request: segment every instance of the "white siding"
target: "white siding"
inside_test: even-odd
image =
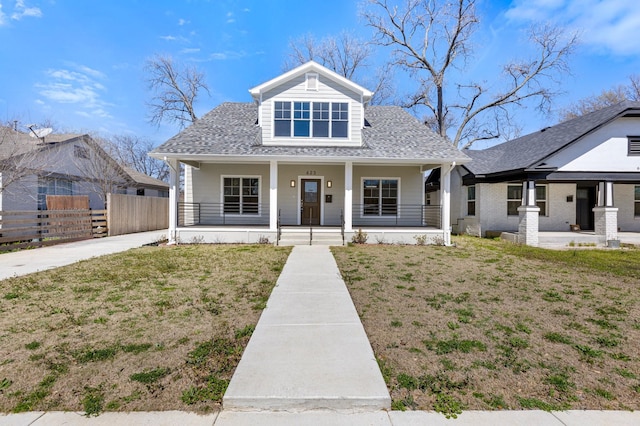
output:
[[[614,184],[614,206],[618,208],[618,226],[622,232],[640,232],[640,217],[634,217],[634,189],[635,185],[631,184]]]
[[[580,140],[545,161],[549,167],[558,167],[558,171],[565,171],[588,172],[592,171],[635,172],[640,171],[640,156],[627,156],[628,148],[627,136],[633,136],[640,135],[640,118],[620,118]]]
[[[265,93],[262,99],[262,116],[261,121],[263,142],[268,143],[273,141],[273,102],[277,100],[288,101],[314,101],[337,102],[347,102],[349,106],[350,138],[348,144],[361,144],[361,132],[363,120],[363,109],[359,95],[347,89],[320,75],[318,83],[318,90],[306,90],[306,84],[305,75],[283,83],[283,84]],[[312,145],[316,142],[329,143],[338,145],[348,142],[340,139],[322,138],[315,139],[311,138],[278,138],[277,141]]]

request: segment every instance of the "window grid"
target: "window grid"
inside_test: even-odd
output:
[[[398,179],[363,179],[363,215],[368,216],[395,216],[398,212]]]
[[[640,217],[640,186],[635,186],[634,189],[634,216],[636,217]]]
[[[223,180],[223,210],[225,214],[238,214],[243,215],[252,214],[254,215],[259,214],[259,178],[255,177],[225,177]]]
[[[518,207],[522,205],[522,185],[508,185],[507,190],[507,214],[510,216],[515,216],[519,215]]]
[[[348,128],[349,120],[348,103],[332,102],[302,102],[274,101],[274,137],[304,137],[333,138],[348,138]]]

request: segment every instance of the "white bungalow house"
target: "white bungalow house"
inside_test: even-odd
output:
[[[369,242],[381,241],[415,243],[413,236],[417,234],[448,243],[450,239],[447,184],[449,174],[445,173],[445,188],[440,205],[426,206],[423,192],[425,171],[438,167],[449,172],[455,165],[467,162],[469,158],[398,106],[368,106],[373,93],[314,62],[309,62],[249,90],[253,103],[224,103],[151,152],[152,157],[163,159],[171,165],[169,239],[187,241],[192,238],[213,242],[253,242],[267,237],[272,243],[289,233],[305,233],[311,242],[324,233],[342,233],[349,241],[354,231],[361,229],[369,234]],[[184,165],[184,200],[178,196],[180,164]]]
[[[599,243],[614,242],[618,239],[617,231],[640,232],[640,102],[623,102],[483,150],[465,150],[472,161],[453,170],[451,178],[451,219],[455,232],[483,235],[505,232],[516,233],[518,241],[531,245],[538,245],[538,231],[593,231]],[[437,200],[439,175],[435,172],[426,182],[427,199]]]

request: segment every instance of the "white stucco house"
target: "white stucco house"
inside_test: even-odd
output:
[[[0,127],[0,211],[25,211],[46,210],[46,195],[88,195],[91,209],[105,209],[105,192],[152,196],[168,196],[168,184],[164,182],[118,164],[86,134],[48,134],[40,138],[33,134],[23,132],[11,127]]]
[[[557,231],[584,230],[593,231],[601,243],[618,240],[617,232],[640,232],[640,103],[626,101],[483,150],[464,150],[473,161],[455,168],[451,177],[451,219],[454,232],[483,235],[502,232],[517,233],[519,241],[531,245],[538,245],[538,231]],[[435,172],[426,182],[427,199],[437,201],[439,194],[439,175]]]
[[[247,103],[224,103],[151,152],[152,157],[166,160],[171,166],[169,239],[173,241],[200,237],[205,241],[234,242],[253,242],[265,237],[273,242],[286,232],[304,232],[310,235],[310,242],[323,232],[343,232],[348,240],[357,229],[369,232],[370,242],[380,241],[413,243],[413,235],[423,234],[449,242],[450,234],[447,191],[448,173],[444,173],[445,188],[441,204],[426,206],[424,190],[424,171],[438,167],[449,172],[455,164],[467,163],[469,158],[399,107],[368,105],[373,93],[314,62],[309,62],[249,90],[252,101]],[[184,165],[184,200],[178,196],[180,164]]]

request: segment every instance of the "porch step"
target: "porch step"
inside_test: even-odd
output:
[[[305,245],[343,246],[342,236],[341,236],[340,232],[313,232],[311,243],[310,242],[310,235],[307,229],[307,232],[297,231],[289,231],[281,233],[281,238],[278,245],[284,246]]]

